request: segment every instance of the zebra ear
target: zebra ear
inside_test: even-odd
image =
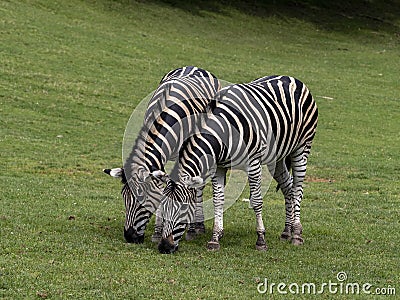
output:
[[[164,183],[167,183],[170,179],[168,174],[160,170],[156,170],[158,171],[152,171],[154,172],[150,173],[151,177],[155,178],[155,179],[159,180]]]
[[[136,178],[139,183],[145,183],[151,181],[151,178],[150,173],[146,168],[142,167],[139,167],[135,170],[134,170]]]
[[[123,168],[115,168],[113,169],[103,169],[103,172],[115,178],[119,178],[121,179],[121,183],[125,184],[127,182],[124,170]]]
[[[103,172],[111,176],[111,177],[118,178],[122,178],[124,173],[123,169],[121,168],[115,168],[111,169],[103,169]]]
[[[196,177],[191,177],[186,179],[184,182],[187,188],[198,188],[204,185],[204,180],[199,176],[194,176]]]

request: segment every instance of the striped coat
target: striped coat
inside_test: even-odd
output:
[[[142,126],[131,152],[124,164],[123,169],[119,172],[124,175],[126,180],[122,192],[126,209],[126,216],[124,232],[125,239],[129,242],[139,243],[143,242],[145,229],[151,215],[156,212],[162,197],[162,185],[151,177],[150,173],[155,170],[163,170],[167,161],[174,160],[178,157],[178,153],[183,141],[191,135],[197,126],[200,116],[204,111],[211,100],[221,87],[218,79],[208,71],[195,67],[184,67],[169,72],[164,76],[149,102]],[[197,223],[190,226],[188,233],[194,235],[195,228],[200,232],[204,230],[204,219],[201,205],[202,189],[196,191],[197,203],[196,210],[197,215],[196,219]],[[156,240],[160,237],[161,229],[161,219],[157,218],[155,232],[152,240]]]
[[[256,249],[263,250],[267,248],[264,236],[265,230],[262,218],[261,175],[261,166],[266,165],[285,196],[286,218],[282,239],[291,240],[294,245],[303,244],[302,227],[300,221],[300,205],[303,195],[303,181],[305,176],[307,161],[317,126],[318,112],[316,104],[307,87],[300,81],[292,77],[284,76],[267,76],[246,84],[235,84],[221,90],[210,104],[207,116],[202,122],[201,130],[187,141],[181,149],[179,160],[171,176],[172,180],[166,179],[167,186],[164,192],[163,216],[164,220],[163,238],[159,246],[161,252],[175,252],[182,234],[182,224],[191,210],[183,210],[181,205],[193,203],[191,188],[203,185],[206,178],[211,177],[213,188],[214,213],[215,217],[213,235],[208,245],[209,249],[219,249],[219,240],[223,234],[223,218],[224,186],[226,170],[230,168],[238,168],[247,171],[250,189],[250,202],[255,212],[258,238],[256,244]],[[156,171],[157,176],[167,178],[164,173]]]

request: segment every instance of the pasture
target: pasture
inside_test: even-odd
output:
[[[307,293],[291,294],[296,284],[314,283],[318,289],[330,282],[337,283],[336,292],[326,289],[318,296],[327,299],[376,299],[379,292],[400,294],[400,150],[400,4],[398,0],[384,1],[272,1],[280,5],[253,1],[253,5],[232,1],[226,6],[218,2],[151,1],[93,0],[83,1],[8,0],[0,2],[0,152],[1,158],[0,191],[0,299],[226,299],[307,298]],[[256,239],[254,214],[246,202],[238,201],[225,213],[225,233],[219,252],[208,252],[205,246],[212,230],[212,219],[206,222],[206,234],[191,242],[182,241],[178,252],[173,255],[160,255],[150,240],[154,222],[148,225],[144,245],[126,244],[123,237],[124,207],[120,194],[121,184],[101,172],[103,168],[120,166],[124,129],[135,106],[156,87],[163,75],[169,70],[186,65],[200,66],[229,82],[246,82],[265,75],[280,74],[295,76],[307,84],[316,99],[319,109],[319,123],[310,158],[302,207],[302,220],[305,244],[299,248],[278,239],[284,225],[284,202],[281,193],[276,193],[273,183],[264,200],[266,238],[269,248],[267,252],[257,252],[254,247]],[[370,294],[351,295],[340,289],[339,283],[371,284]],[[272,293],[259,294],[257,287],[264,288],[265,279],[274,285]],[[280,282],[287,286],[281,288],[287,295],[280,295],[277,286]],[[337,278],[339,272],[345,272],[348,279]],[[381,298],[395,299],[393,294]]]

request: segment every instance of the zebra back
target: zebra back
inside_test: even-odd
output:
[[[267,76],[246,84],[235,84],[222,89],[218,92],[209,106],[207,113],[207,117],[202,119],[201,132],[190,138],[183,148],[180,157],[180,176],[198,176],[205,177],[210,174],[203,168],[212,169],[213,163],[226,167],[245,167],[250,158],[260,157],[264,164],[271,164],[283,159],[297,149],[304,147],[308,152],[315,133],[318,116],[317,106],[307,87],[300,80],[287,76]]]
[[[214,225],[212,238],[208,244],[209,250],[219,249],[219,240],[223,234],[224,181],[227,168],[243,168],[247,173],[250,191],[250,201],[256,216],[258,238],[256,244],[257,250],[266,250],[265,229],[262,218],[261,165],[266,165],[278,183],[284,183],[282,190],[285,196],[286,220],[283,236],[293,237],[293,243],[298,244],[303,243],[300,219],[300,204],[302,196],[302,183],[304,179],[308,155],[317,125],[318,111],[312,95],[304,84],[295,78],[286,76],[267,76],[246,84],[235,84],[220,90],[210,104],[197,133],[192,136],[182,147],[174,170],[178,176],[178,182],[168,181],[164,193],[163,208],[162,212],[164,225],[159,251],[163,253],[170,253],[176,251],[184,228],[184,223],[191,214],[187,204],[193,204],[195,198],[192,189],[198,184],[204,184],[204,178],[212,175],[214,212]],[[293,178],[292,180],[283,160],[289,156],[291,161]]]

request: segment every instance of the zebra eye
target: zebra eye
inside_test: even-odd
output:
[[[138,197],[142,197],[144,194],[144,192],[140,185],[138,185],[136,189],[136,194]]]

